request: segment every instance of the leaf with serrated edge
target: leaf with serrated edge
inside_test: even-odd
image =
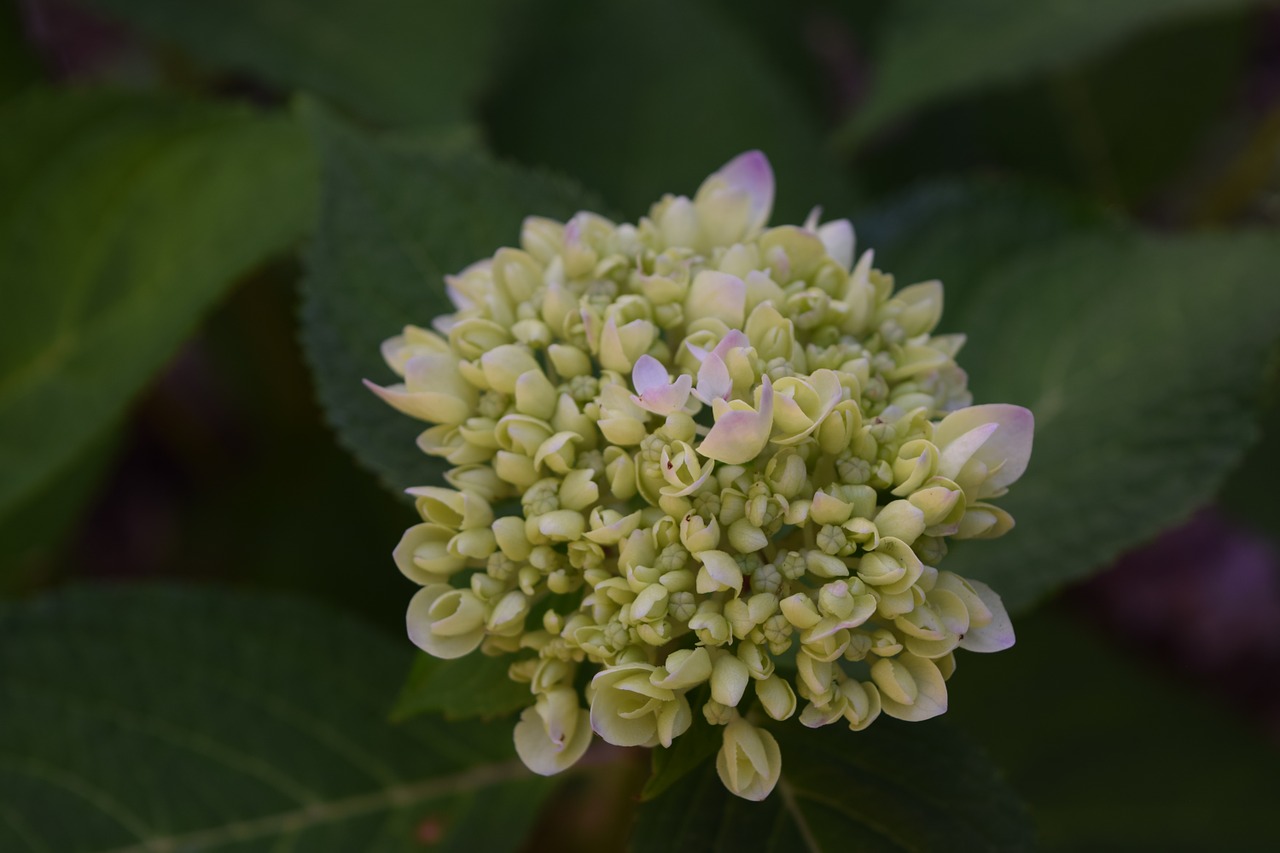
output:
[[[1246,234],[1166,238],[1119,234],[1078,238],[1023,252],[989,275],[952,321],[970,340],[960,357],[978,399],[1028,405],[1036,414],[1035,447],[1027,473],[999,502],[1019,525],[1000,540],[959,543],[944,567],[991,583],[1011,610],[1024,609],[1065,584],[1100,569],[1125,549],[1139,544],[1209,500],[1257,434],[1255,405],[1268,355],[1279,334],[1280,294],[1274,275],[1280,264],[1280,245],[1272,235]]]
[[[379,344],[409,324],[428,326],[437,315],[454,311],[445,294],[443,278],[507,246],[518,245],[521,221],[530,214],[566,219],[582,209],[600,209],[593,199],[569,181],[493,162],[480,156],[444,151],[432,146],[379,142],[314,110],[310,121],[323,158],[323,195],[319,225],[307,259],[307,274],[303,285],[302,340],[324,409],[342,444],[394,491],[438,481],[445,467],[419,450],[413,440],[427,425],[401,415],[374,396],[360,383],[363,378],[387,384],[395,378],[380,356]]]
[[[550,783],[527,772],[515,757],[508,727],[425,719],[390,727],[384,710],[411,653],[399,643],[328,607],[283,598],[159,585],[79,587],[0,608],[0,850],[75,850],[300,849],[380,850],[410,848],[415,838],[444,835],[436,849],[517,849]]]

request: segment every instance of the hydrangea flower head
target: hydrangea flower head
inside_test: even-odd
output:
[[[783,758],[763,719],[864,729],[881,714],[921,721],[944,712],[957,649],[991,653],[1013,645],[1014,630],[996,592],[940,568],[950,539],[993,538],[1012,528],[1012,518],[994,503],[1024,472],[1032,445],[1032,413],[1014,405],[972,405],[965,372],[954,362],[963,337],[932,334],[942,312],[943,287],[934,281],[896,289],[867,251],[855,262],[855,232],[847,220],[767,227],[775,187],[765,156],[749,151],[708,178],[693,197],[665,196],[634,226],[583,212],[564,223],[529,217],[517,248],[504,248],[446,281],[456,312],[386,341],[382,354],[403,382],[373,389],[394,408],[431,424],[417,440],[422,451],[449,461],[448,486],[412,488],[422,522],[408,529],[393,555],[400,570],[422,588],[408,604],[408,636],[440,659],[476,654],[511,656],[510,677],[529,686],[530,702],[513,733],[520,758],[537,774],[559,773],[582,757],[594,735],[619,746],[669,747],[700,716],[725,730],[716,769],[727,788],[740,797],[763,800],[777,783]]]

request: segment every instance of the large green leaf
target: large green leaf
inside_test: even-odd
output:
[[[0,3],[0,102],[41,80],[43,73],[39,60],[27,42],[22,14],[17,3]]]
[[[424,653],[415,657],[412,668],[393,709],[393,719],[402,720],[426,712],[443,713],[447,718],[488,717],[506,714],[532,704],[534,699],[528,686],[511,680],[507,675],[511,662],[510,656],[489,657],[478,654],[451,660],[438,659]]]
[[[1035,446],[1028,474],[999,502],[1012,513],[1019,526],[1000,541],[963,543],[948,560],[948,568],[989,581],[1013,608],[1024,608],[1066,583],[1101,568],[1123,550],[1143,542],[1207,501],[1257,434],[1255,405],[1267,356],[1280,331],[1279,242],[1270,234],[1167,237],[1118,234],[1083,237],[1021,254],[990,274],[952,320],[971,337],[961,356],[978,400],[1025,404],[1037,414]]]
[[[958,361],[967,370],[977,402],[1011,402],[1031,406],[1038,416],[1035,447],[1027,474],[1000,503],[1012,512],[1019,525],[1002,540],[961,543],[947,559],[946,567],[991,581],[1013,608],[1025,608],[1066,583],[1085,576],[1207,502],[1256,434],[1254,405],[1269,347],[1276,341],[1280,296],[1273,271],[1280,258],[1280,244],[1265,235],[1150,237],[1071,197],[1008,183],[972,182],[926,185],[856,221],[861,246],[877,249],[877,264],[904,283],[936,277],[944,281],[947,302],[942,327],[969,335]]]
[[[842,172],[826,148],[801,98],[733,20],[721,16],[711,4],[671,0],[582,2],[575,0],[531,4],[523,43],[508,54],[504,72],[487,112],[496,150],[565,172],[598,191],[629,217],[637,217],[666,192],[692,194],[702,178],[742,151],[759,148],[769,156],[778,175],[777,221],[800,221],[814,204],[825,204],[829,212],[847,211],[849,195]]]
[[[966,0],[941,4],[927,0],[904,0],[896,4],[876,55],[871,92],[838,135],[842,147],[851,148],[862,142],[868,135],[932,101],[986,87],[1015,83],[1037,74],[1058,69],[1124,43],[1132,35],[1150,27],[1191,17],[1256,4],[1257,0],[1067,0],[1027,3],[1016,0]]]
[[[876,265],[894,276],[899,286],[940,277],[944,284],[946,307],[942,322],[947,331],[965,331],[956,325],[957,309],[976,293],[989,275],[1012,257],[1058,241],[1081,231],[1113,230],[1122,224],[1094,205],[1071,195],[1032,185],[995,179],[968,179],[923,184],[853,218],[859,250],[874,249]]]
[[[448,124],[468,117],[471,100],[483,83],[504,5],[496,0],[432,0],[428,3],[399,0],[219,0],[86,0],[89,4],[133,24],[151,36],[174,43],[206,63],[257,75],[280,88],[313,90],[364,117],[395,124]]]
[[[302,336],[323,406],[343,445],[394,490],[438,479],[442,467],[419,451],[413,441],[424,426],[394,411],[361,386],[363,377],[384,384],[395,379],[380,356],[379,344],[409,324],[428,326],[434,317],[454,310],[445,294],[443,278],[504,247],[517,244],[522,217],[535,214],[567,219],[580,209],[599,209],[589,196],[567,181],[498,164],[476,155],[445,151],[426,145],[379,142],[317,114],[312,121],[323,159],[323,203],[317,232],[308,257],[308,273],[303,287]]]
[[[1087,624],[1045,611],[1018,625],[1018,645],[1006,652],[965,663],[951,683],[951,714],[987,747],[1031,808],[1042,844],[1048,850],[1265,850],[1274,846],[1275,771],[1280,751],[1226,712],[1204,686],[1194,690],[1147,672],[1122,651],[1103,642]]]
[[[281,598],[165,586],[79,587],[0,610],[0,850],[407,850],[443,834],[437,850],[517,849],[549,785],[525,771],[514,755],[507,728],[424,720],[398,727],[387,724],[384,711],[410,655],[406,643],[389,639],[333,609]]]
[[[313,210],[313,165],[304,134],[291,122],[235,107],[193,104],[169,98],[121,94],[36,92],[12,102],[0,112],[6,143],[0,150],[0,278],[8,284],[0,330],[0,513],[43,488],[102,430],[118,418],[129,401],[193,327],[199,317],[244,271],[298,239]]]
[[[913,724],[883,719],[858,734],[837,725],[814,731],[801,728],[795,721],[774,728],[783,756],[783,774],[777,789],[761,804],[732,797],[724,788],[711,762],[641,807],[633,845],[637,853],[675,850],[748,851],[782,851],[1027,850],[1032,842],[1029,821],[1021,805],[982,753],[941,722]]]

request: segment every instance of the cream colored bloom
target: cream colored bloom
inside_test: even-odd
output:
[[[417,447],[451,466],[440,483],[409,489],[419,517],[392,552],[396,567],[422,589],[410,600],[406,622],[411,641],[434,656],[517,655],[508,672],[531,697],[512,734],[518,755],[537,774],[559,773],[581,758],[595,732],[614,745],[668,748],[691,726],[694,713],[725,729],[716,768],[727,789],[746,799],[764,799],[778,782],[782,759],[774,735],[747,722],[738,711],[806,727],[840,724],[860,732],[883,714],[912,722],[944,713],[957,650],[995,652],[1014,644],[1013,628],[997,592],[944,570],[947,540],[997,538],[1014,526],[999,500],[1028,467],[1034,417],[1018,405],[973,405],[957,356],[964,336],[934,334],[943,310],[943,286],[932,280],[897,288],[867,250],[857,257],[854,227],[845,218],[823,223],[817,208],[802,225],[771,225],[774,173],[762,153],[748,151],[709,176],[692,196],[665,195],[637,223],[617,223],[584,211],[561,223],[533,216],[523,222],[518,243],[445,279],[456,312],[432,320],[433,332],[410,324],[383,345],[382,356],[400,383],[371,387],[381,399],[427,424]]]
[[[719,777],[730,792],[744,799],[758,801],[765,799],[772,791],[780,777],[782,762],[781,753],[776,740],[768,731],[753,726],[736,715],[725,727],[721,749],[717,755],[716,766]]]

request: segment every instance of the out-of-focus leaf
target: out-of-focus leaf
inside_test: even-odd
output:
[[[395,728],[385,723],[385,706],[407,662],[406,644],[393,641],[335,610],[292,600],[200,589],[148,585],[78,588],[0,608],[0,815],[0,848],[7,850],[409,850],[429,839],[445,850],[517,850],[549,785],[520,766],[505,729],[425,720]]]
[[[704,177],[740,152],[758,147],[770,157],[778,177],[777,221],[799,221],[814,204],[824,204],[830,214],[845,215],[850,199],[841,170],[824,145],[801,100],[731,20],[723,19],[709,5],[672,0],[583,2],[562,0],[532,5],[526,40],[511,51],[487,114],[496,148],[521,160],[568,173],[599,192],[629,217],[639,216],[665,192],[692,194]]]
[[[896,4],[878,52],[872,92],[844,126],[838,138],[843,148],[855,148],[870,134],[931,101],[985,87],[1015,83],[1033,75],[1061,68],[1123,43],[1128,37],[1151,27],[1192,17],[1256,4],[1257,0],[1129,0],[1119,3],[1102,0],[1058,0],[1028,4],[1013,0],[970,0],[940,4],[925,0],[905,0]]]
[[[223,0],[213,3],[196,0],[86,0],[91,5],[131,23],[152,37],[175,43],[203,62],[256,75],[280,88],[312,90],[362,116],[385,123],[447,125],[468,117],[472,99],[480,88],[491,59],[504,5],[496,0],[433,0],[424,3],[399,0]]]
[[[0,103],[42,79],[42,71],[39,61],[27,43],[23,29],[23,22],[17,3],[6,3],[0,6]]]
[[[861,733],[836,725],[816,730],[804,729],[794,721],[773,728],[783,755],[783,773],[777,789],[762,803],[747,802],[726,792],[711,761],[640,808],[632,849],[638,852],[682,850],[735,851],[783,851],[1026,850],[1032,846],[1030,822],[1022,806],[982,752],[940,721],[916,725],[883,718]]]
[[[396,379],[380,356],[379,344],[411,324],[427,327],[436,316],[455,310],[446,296],[442,278],[493,254],[499,247],[517,245],[522,218],[533,214],[565,219],[582,209],[600,209],[587,194],[566,180],[495,163],[476,155],[442,153],[433,146],[380,143],[317,113],[312,122],[323,158],[323,201],[317,233],[308,257],[308,272],[303,286],[302,337],[323,406],[343,445],[394,491],[437,480],[444,467],[418,450],[413,440],[425,427],[381,402],[360,383],[364,377],[385,385]]]
[[[1012,650],[967,664],[951,683],[950,713],[984,745],[1009,776],[1010,783],[1028,802],[1045,850],[1268,850],[1275,838],[1274,811],[1275,769],[1280,753],[1216,705],[1214,697],[1177,686],[1142,669],[1119,650],[1106,645],[1088,626],[1045,611],[1018,623],[1018,643]]]
[[[119,443],[118,431],[109,429],[94,441],[55,479],[0,520],[0,595],[6,596],[20,593],[49,580],[64,549],[73,533],[71,529],[101,486],[115,458]]]
[[[488,717],[503,715],[532,704],[534,698],[528,686],[514,681],[507,676],[511,660],[509,656],[489,657],[479,654],[451,660],[442,660],[421,653],[416,658],[392,712],[393,719],[402,720],[424,713],[443,713],[447,718]]]
[[[641,793],[642,799],[650,800],[659,796],[690,773],[695,771],[717,752],[721,745],[723,729],[708,723],[704,715],[696,713],[689,729],[672,743],[670,748],[654,747],[651,752],[651,773]],[[710,697],[709,689],[705,686],[689,696],[692,707],[701,708]]]
[[[1198,17],[1138,33],[1118,48],[1087,59],[1057,74],[1039,75],[995,89],[979,89],[926,106],[880,145],[869,145],[861,151],[857,171],[862,187],[872,193],[894,192],[906,185],[972,171],[1015,173],[1090,194],[1118,207],[1140,208],[1157,193],[1162,219],[1168,216],[1167,184],[1190,168],[1194,157],[1208,141],[1218,144],[1241,80],[1241,70],[1256,38],[1252,9],[1230,9],[1210,17]]]
[[[1015,517],[1019,527],[1001,540],[962,543],[947,560],[947,568],[988,581],[1013,609],[1021,608],[1106,564],[1124,550],[1147,539],[1209,500],[1257,434],[1255,405],[1268,355],[1278,336],[1280,243],[1270,234],[1186,236],[1176,240],[1132,234],[1109,234],[1072,239],[1044,249],[1029,249],[991,273],[953,316],[952,325],[970,335],[961,357],[978,400],[1023,404],[1037,413],[1035,447],[1028,472],[999,503]]]
[[[8,283],[0,350],[0,513],[49,484],[103,428],[117,419],[129,401],[191,329],[202,313],[246,270],[299,238],[314,207],[313,164],[304,133],[292,122],[233,107],[189,103],[170,98],[88,92],[56,94],[42,90],[12,101],[0,114],[7,141],[0,152],[0,278]]]
[[[1011,181],[987,180],[966,180],[924,184],[854,218],[859,250],[874,249],[877,266],[894,275],[898,285],[937,278],[944,282],[946,306],[942,322],[948,331],[965,331],[955,323],[959,307],[979,289],[987,277],[1017,254],[1050,245],[1083,230],[1119,229],[1119,222],[1094,205],[1067,194]]]

